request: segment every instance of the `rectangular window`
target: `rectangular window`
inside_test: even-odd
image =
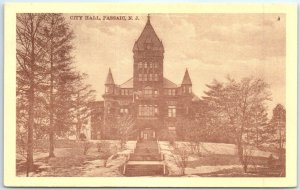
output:
[[[158,81],[158,74],[154,74],[154,81]]]
[[[154,63],[154,68],[158,68],[158,64],[156,63]]]
[[[139,74],[139,81],[143,81],[143,75],[141,74]]]
[[[144,67],[146,70],[147,66],[147,63],[144,63]]]
[[[168,117],[176,117],[176,106],[168,106]]]
[[[132,95],[133,94],[133,90],[131,89],[129,89],[129,95]]]
[[[121,89],[121,95],[124,95],[124,89]]]
[[[152,89],[144,89],[144,95],[152,95]]]
[[[128,112],[128,108],[120,108],[120,113],[123,114],[127,114]]]
[[[142,105],[139,105],[139,110],[138,108],[139,113],[138,111],[140,117],[141,115],[142,117]]]
[[[158,112],[158,108],[157,105],[139,105],[139,109],[138,112],[139,116],[151,117],[156,116]]]
[[[172,96],[175,96],[175,89],[172,89]]]
[[[149,81],[152,81],[153,80],[152,76],[153,78],[153,74],[149,74]]]
[[[144,81],[147,81],[147,74],[144,74]]]
[[[138,63],[138,67],[139,69],[143,68],[143,63],[141,62]]]
[[[156,105],[154,105],[154,114],[157,115],[158,115],[158,106]]]
[[[150,69],[151,67],[152,69],[152,65],[153,65],[151,61],[149,64]]]

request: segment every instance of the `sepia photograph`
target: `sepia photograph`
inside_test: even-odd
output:
[[[42,12],[16,12],[15,17],[15,84],[14,89],[15,103],[8,106],[15,108],[15,147],[14,168],[10,168],[16,177],[33,178],[37,180],[47,177],[78,177],[82,179],[92,177],[120,177],[126,179],[137,177],[153,179],[157,178],[210,179],[225,178],[232,179],[284,179],[288,176],[286,143],[289,137],[287,133],[287,54],[287,16],[285,12],[233,13],[165,13],[97,12],[93,13],[63,12],[48,13]]]

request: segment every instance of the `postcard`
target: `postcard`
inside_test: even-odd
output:
[[[297,6],[289,4],[266,4],[240,5],[204,4],[85,4],[52,4],[5,4],[5,88],[4,181],[6,186],[23,187],[229,187],[296,187],[297,150]]]

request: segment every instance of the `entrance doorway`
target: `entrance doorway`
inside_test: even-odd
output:
[[[155,140],[156,138],[156,134],[154,130],[147,128],[142,130],[141,129],[140,136],[141,140]]]

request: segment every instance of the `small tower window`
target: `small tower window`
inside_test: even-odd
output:
[[[192,93],[192,87],[189,87],[189,93]]]

